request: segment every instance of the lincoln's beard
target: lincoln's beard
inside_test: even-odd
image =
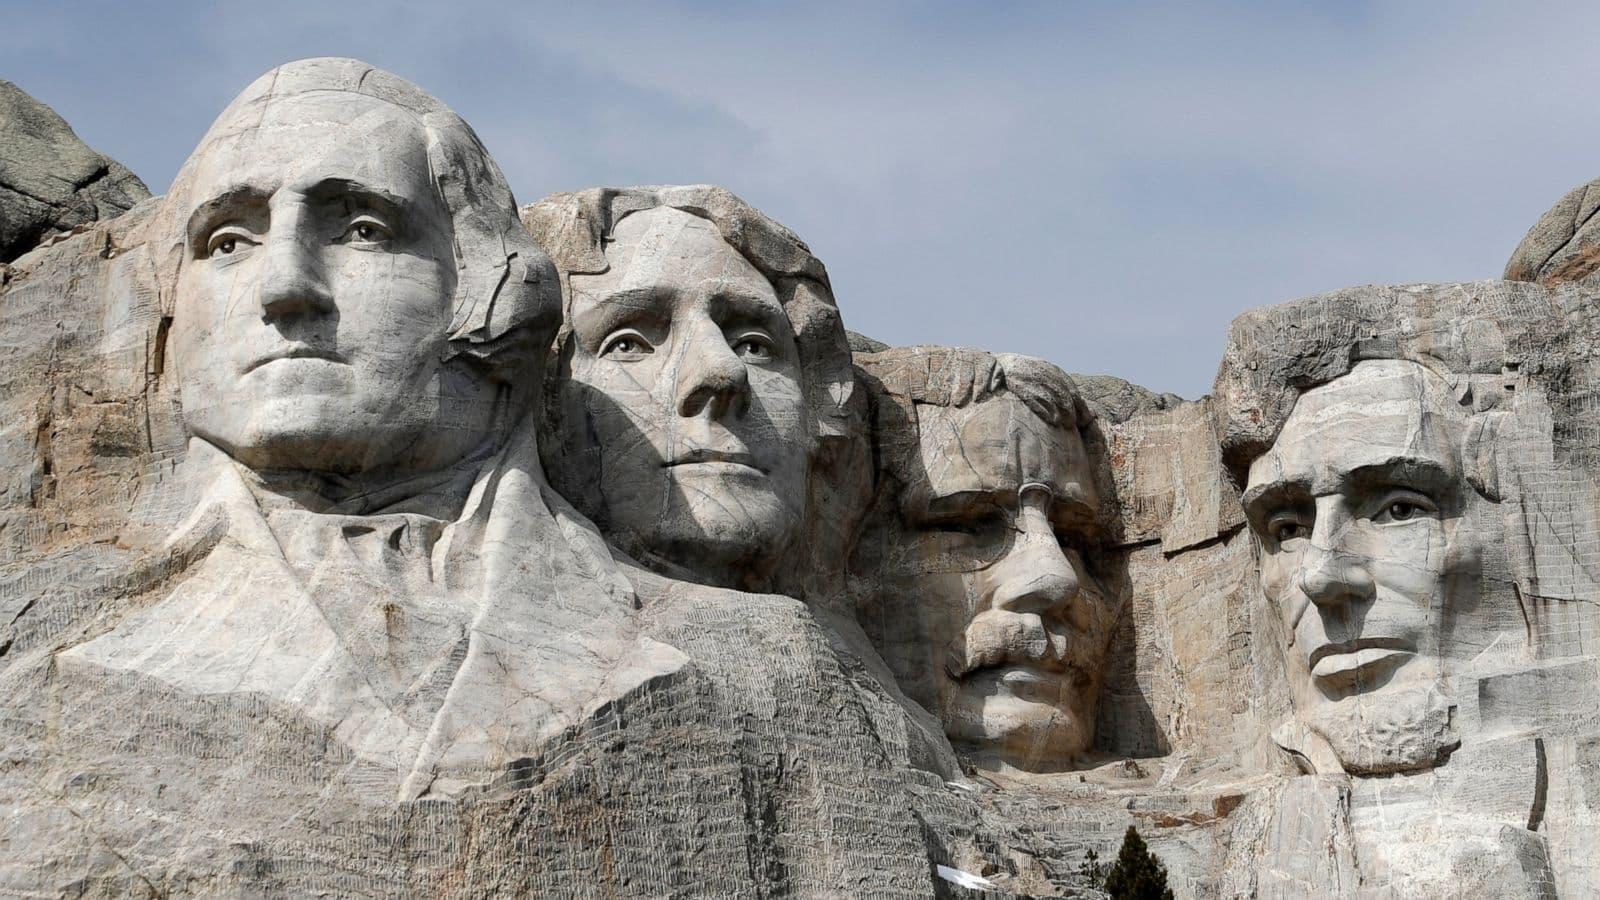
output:
[[[1337,702],[1322,702],[1305,717],[1306,723],[1327,741],[1347,772],[1358,775],[1376,775],[1432,768],[1443,763],[1449,752],[1460,743],[1454,728],[1454,704],[1441,681],[1423,685],[1401,687],[1352,696]]]

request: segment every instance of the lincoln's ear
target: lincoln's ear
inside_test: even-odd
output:
[[[1500,462],[1504,438],[1509,439],[1506,430],[1515,426],[1509,424],[1510,412],[1496,411],[1474,416],[1470,421],[1462,450],[1462,462],[1468,483],[1483,497],[1493,502],[1502,502],[1504,495]]]

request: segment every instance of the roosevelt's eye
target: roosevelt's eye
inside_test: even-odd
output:
[[[341,236],[340,242],[360,246],[376,245],[393,238],[393,232],[388,226],[374,216],[362,215],[352,221]]]
[[[258,244],[250,232],[239,226],[233,225],[224,225],[214,230],[206,242],[206,257],[225,257],[239,254]]]
[[[1391,492],[1384,497],[1377,514],[1372,517],[1374,522],[1382,524],[1404,522],[1434,515],[1437,511],[1437,506],[1426,496],[1414,491],[1400,490]]]
[[[771,338],[763,332],[753,331],[740,334],[731,343],[731,347],[740,358],[750,362],[764,362],[771,361],[774,356],[774,344]]]
[[[1311,523],[1299,514],[1291,512],[1275,514],[1267,522],[1266,531],[1269,537],[1276,543],[1280,545],[1296,540],[1309,538],[1312,530]]]
[[[654,346],[638,332],[632,329],[621,329],[608,337],[602,346],[599,356],[623,360],[637,360],[653,352]]]

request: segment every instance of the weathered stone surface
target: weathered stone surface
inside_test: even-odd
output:
[[[126,168],[87,147],[60,116],[10,82],[0,79],[0,264],[9,263],[50,236],[65,233],[97,221],[114,218],[151,195],[143,183]]]
[[[1247,313],[1234,322],[1213,395],[1192,402],[1008,353],[884,345],[847,332],[824,266],[795,234],[723,189],[705,185],[586,189],[521,207],[468,126],[415,86],[354,60],[304,60],[268,73],[222,114],[165,197],[31,250],[0,274],[0,894],[95,896],[277,895],[879,897],[1100,896],[1087,854],[1109,861],[1130,825],[1166,864],[1177,897],[1588,896],[1598,891],[1600,455],[1595,289],[1553,250],[1529,265],[1530,281],[1356,288]],[[1530,242],[1584,242],[1582,223]]]
[[[1600,267],[1600,233],[1594,213],[1600,208],[1600,179],[1577,187],[1565,195],[1533,225],[1513,253],[1505,268],[1504,278],[1509,281],[1535,282],[1550,288],[1564,282],[1583,280]]]

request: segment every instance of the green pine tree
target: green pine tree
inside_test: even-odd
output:
[[[1130,826],[1126,833],[1116,861],[1105,877],[1104,888],[1113,900],[1173,900],[1173,893],[1169,887],[1165,868],[1150,851],[1134,827]]]

